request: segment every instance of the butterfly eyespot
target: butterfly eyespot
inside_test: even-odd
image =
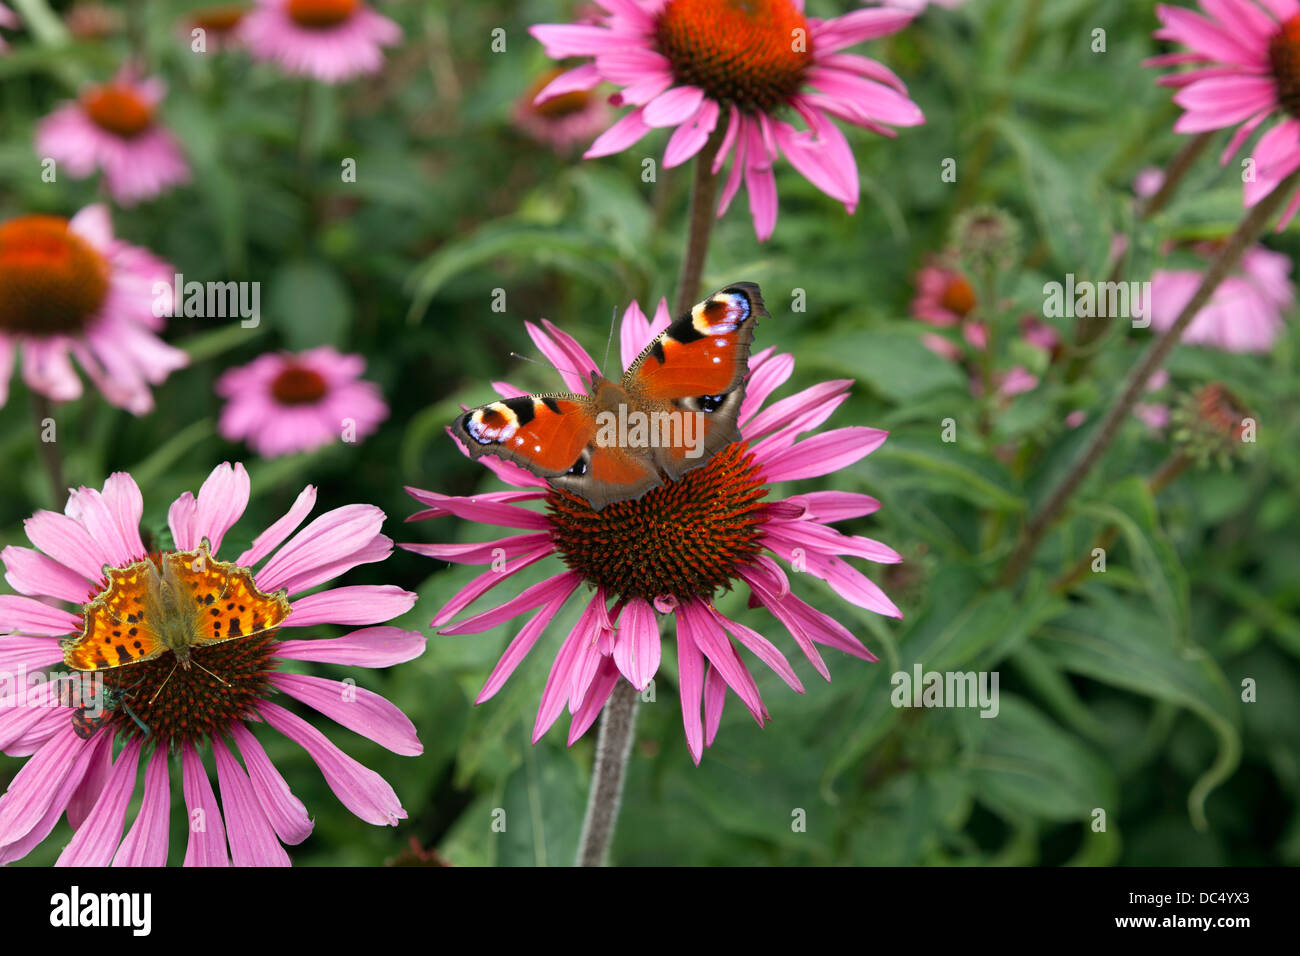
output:
[[[709,414],[715,411],[722,405],[726,398],[726,394],[718,394],[720,395],[702,396],[698,397],[697,400],[701,413]]]
[[[575,476],[580,476],[585,475],[588,469],[588,463],[586,457],[581,457],[574,464],[566,473],[566,475]]]

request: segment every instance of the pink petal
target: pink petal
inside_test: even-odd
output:
[[[100,543],[95,540],[81,523],[66,515],[41,509],[23,523],[30,541],[40,550],[55,560],[89,580],[97,582],[103,580],[102,567],[109,562],[109,556]]]
[[[613,656],[617,668],[638,691],[643,691],[658,671],[661,658],[661,640],[658,623],[654,610],[643,598],[635,597],[630,599],[622,611]]]
[[[355,504],[334,509],[319,516],[282,546],[255,575],[258,587],[266,591],[273,591],[295,579],[311,576],[312,572],[345,560],[374,541],[384,520],[384,512],[373,505]],[[299,584],[297,590],[305,589],[310,584]]]
[[[391,786],[378,774],[362,765],[339,749],[310,724],[283,708],[268,701],[258,703],[258,711],[271,727],[303,746],[320,769],[332,791],[353,814],[372,824],[394,826],[407,815]]]
[[[532,552],[526,553],[512,562],[502,562],[500,567],[495,566],[479,575],[465,587],[456,593],[437,613],[431,623],[431,627],[440,627],[484,594],[521,570],[554,553],[554,545],[548,542]]]
[[[277,547],[295,530],[312,510],[316,501],[316,488],[309,484],[301,492],[288,512],[255,538],[251,547],[235,560],[236,565],[243,567],[252,567]]]
[[[418,595],[391,585],[361,585],[336,588],[305,596],[293,602],[291,615],[283,622],[283,627],[303,627],[326,623],[345,625],[362,625],[382,623],[403,614],[414,606]]]
[[[15,632],[36,635],[58,636],[81,632],[84,624],[82,617],[30,598],[8,595],[0,595],[0,634]]]
[[[344,682],[306,675],[279,673],[270,679],[278,689],[326,715],[340,724],[394,752],[406,756],[417,756],[424,751],[414,726],[402,711],[388,700],[351,682]]]
[[[599,714],[620,678],[619,670],[610,658],[602,656],[598,669],[580,706],[574,711],[567,741],[570,746],[588,730]]]
[[[624,116],[597,138],[583,155],[584,160],[616,154],[626,149],[641,139],[649,132],[650,128],[642,119],[642,108],[638,108]]]
[[[165,866],[168,851],[171,794],[166,748],[156,746],[146,766],[143,799],[134,823],[123,840],[113,860],[113,866],[156,867]]]
[[[878,448],[888,436],[888,431],[864,427],[848,427],[825,432],[807,439],[779,452],[763,463],[764,480],[768,482],[795,480],[828,474],[854,463]]]
[[[680,613],[676,618],[676,631],[678,654],[679,692],[685,736],[693,760],[697,766],[702,758],[703,742],[703,727],[701,721],[701,703],[704,679],[704,659],[692,636],[693,628]]]
[[[577,571],[567,571],[528,587],[517,596],[497,607],[443,628],[439,632],[446,635],[483,632],[549,601],[559,594],[571,594],[583,577]]]
[[[258,741],[245,725],[237,722],[231,726],[231,731],[248,772],[257,800],[280,841],[290,845],[300,844],[311,834],[314,825],[301,801],[297,799]]]
[[[494,668],[474,703],[480,704],[494,696],[533,647],[543,631],[581,582],[581,575],[576,575],[570,580],[569,587],[552,597],[525,625],[512,640]]]
[[[225,828],[220,810],[206,770],[200,757],[190,742],[186,741],[181,746],[182,785],[187,811],[189,837],[183,865],[207,867],[231,865],[227,849]]]
[[[676,126],[693,117],[704,102],[704,93],[702,89],[692,86],[673,87],[661,94],[646,105],[642,113],[642,118],[646,125],[653,128]]]
[[[232,862],[236,866],[290,866],[291,862],[288,855],[280,844],[256,797],[250,781],[223,741],[214,738],[212,745],[228,832]]]
[[[382,626],[361,629],[339,638],[300,640],[282,640],[275,645],[274,653],[277,658],[321,662],[349,666],[376,668],[387,667],[406,662],[420,656],[426,647],[426,639],[419,631],[408,631],[395,627]]]
[[[63,564],[32,549],[8,545],[0,553],[0,559],[6,566],[5,579],[14,590],[26,595],[53,597],[76,604],[86,603],[98,588],[82,575],[75,572]],[[97,571],[95,581],[99,580],[101,575]]]

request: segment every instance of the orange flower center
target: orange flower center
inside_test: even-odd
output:
[[[527,91],[524,101],[530,105],[530,109],[537,114],[548,119],[557,119],[581,112],[589,106],[593,99],[589,91],[577,90],[554,97],[541,104],[531,102],[541,90],[564,71],[561,67],[542,73]]]
[[[203,8],[193,13],[191,18],[193,25],[206,31],[218,34],[228,32],[238,24],[247,11],[247,7],[237,4],[226,4]]]
[[[659,15],[655,30],[656,48],[670,61],[676,83],[701,87],[710,98],[750,111],[768,111],[798,91],[811,60],[811,44],[804,15],[788,0],[670,0]]]
[[[35,336],[77,333],[82,330],[104,302],[109,287],[109,267],[103,256],[84,239],[70,230],[68,221],[62,217],[35,215],[16,218],[0,224],[0,331]]]
[[[351,18],[360,6],[359,0],[289,0],[287,11],[291,19],[300,26],[315,29],[326,29],[337,26]]]
[[[943,291],[940,302],[943,307],[963,318],[973,310],[976,304],[976,299],[974,291],[968,280],[963,276],[954,274]]]
[[[650,490],[639,499],[612,503],[597,512],[583,499],[566,491],[551,490],[547,497],[552,539],[564,562],[594,583],[621,597],[641,596],[649,600],[668,594],[681,600],[694,596],[708,597],[734,579],[738,567],[754,558],[760,550],[760,531],[764,516],[761,500],[766,494],[758,467],[743,441],[720,449],[708,462],[685,473],[681,478]]]
[[[283,405],[311,404],[322,399],[328,390],[328,386],[323,376],[311,369],[301,365],[290,364],[272,381],[271,391],[274,398]]]
[[[1296,14],[1282,24],[1278,33],[1274,35],[1269,44],[1269,56],[1273,74],[1277,82],[1278,100],[1285,110],[1294,116],[1300,116],[1300,14]]]
[[[135,137],[150,127],[153,121],[153,108],[128,86],[117,84],[107,84],[90,89],[82,98],[83,107],[94,123],[103,129],[125,138]]]

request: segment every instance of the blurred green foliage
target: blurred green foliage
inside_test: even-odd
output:
[[[762,731],[732,701],[715,744],[695,768],[683,742],[670,640],[652,704],[643,704],[613,860],[627,864],[1271,864],[1300,862],[1300,383],[1294,315],[1273,353],[1255,358],[1181,346],[1170,364],[1174,393],[1219,379],[1258,412],[1259,439],[1230,470],[1192,470],[1155,498],[1144,483],[1172,449],[1135,418],[1081,491],[1015,593],[991,586],[1023,522],[1070,462],[1151,333],[1121,327],[1103,340],[1076,381],[1051,371],[1038,388],[998,408],[972,396],[964,376],[924,348],[908,311],[913,271],[944,246],[953,215],[977,201],[995,203],[1021,222],[1024,261],[996,279],[1004,323],[1041,309],[1043,283],[1066,274],[1103,279],[1112,235],[1124,231],[1149,269],[1166,240],[1224,236],[1241,216],[1238,172],[1205,155],[1170,208],[1143,224],[1132,216],[1132,179],[1143,166],[1165,164],[1184,142],[1170,131],[1177,112],[1140,60],[1155,53],[1153,4],[1144,0],[975,0],[955,11],[936,10],[864,51],[897,69],[928,121],[892,141],[847,129],[861,168],[863,204],[851,217],[783,164],[777,170],[781,215],[772,241],[756,243],[742,197],[716,228],[703,284],[759,281],[773,315],[758,339],[798,358],[792,390],[837,375],[859,383],[830,423],[889,427],[889,442],[826,486],[872,493],[885,505],[855,528],[902,551],[905,564],[870,571],[906,613],[898,623],[857,610],[805,575],[794,582],[803,597],[840,618],[882,658],[874,666],[831,652],[832,684],[795,662],[809,693],[795,696],[763,667],[755,672],[773,721]],[[223,459],[247,462],[254,499],[226,545],[231,554],[283,511],[306,482],[319,486],[321,509],[358,501],[381,505],[398,542],[489,538],[492,530],[443,520],[400,526],[415,508],[402,485],[463,494],[499,483],[459,455],[442,429],[460,405],[488,401],[492,379],[551,390],[555,377],[508,355],[533,352],[522,323],[547,316],[600,355],[612,308],[672,295],[682,250],[689,170],[671,170],[643,183],[641,159],[662,156],[663,134],[597,162],[556,155],[523,136],[509,118],[518,99],[549,64],[526,27],[571,18],[560,1],[386,4],[407,34],[378,77],[333,89],[289,79],[238,54],[191,56],[176,23],[191,3],[143,0],[148,66],[170,83],[164,116],[183,140],[197,172],[193,185],[114,216],[118,234],[171,260],[188,277],[263,282],[265,323],[255,331],[174,318],[166,334],[196,360],[157,390],[158,411],[135,419],[89,394],[58,411],[68,482],[99,486],[111,470],[131,470],[145,490],[147,526],[163,528],[168,504]],[[325,676],[351,676],[396,702],[418,726],[426,754],[406,759],[331,725],[330,737],[393,784],[410,815],[397,829],[369,827],[345,812],[301,749],[271,734],[258,734],[317,824],[313,837],[290,852],[299,865],[380,864],[418,841],[457,865],[569,864],[580,826],[595,731],[569,749],[559,727],[530,747],[533,714],[570,606],[496,699],[471,703],[513,631],[431,639],[424,657],[382,673],[300,664]],[[328,344],[363,353],[394,411],[366,442],[265,463],[215,436],[215,376],[269,348]],[[98,196],[93,181],[41,182],[32,125],[83,81],[110,77],[132,42],[117,32],[99,41],[18,41],[0,64],[0,218],[36,210],[68,215]],[[0,415],[0,526],[4,543],[25,543],[21,520],[52,501],[36,452],[26,390],[18,384]],[[894,708],[889,675],[919,663],[927,670],[998,670],[1001,713]],[[342,583],[395,583],[421,594],[402,626],[422,628],[471,573],[398,550],[388,562],[356,568]],[[1050,587],[1109,525],[1120,529],[1106,572],[1063,594]],[[789,649],[779,625],[729,593],[719,605]],[[63,825],[26,863],[50,864],[69,835]],[[856,4],[809,0],[810,11],[830,16]],[[507,30],[507,52],[489,52],[492,28]],[[1011,364],[1014,335],[1004,334],[996,361]],[[1294,254],[1295,227],[1268,244]],[[957,159],[957,183],[940,179],[943,158]],[[938,439],[946,418],[959,429],[955,445]],[[1090,423],[1071,431],[1063,418],[1078,408]],[[1241,702],[1245,678],[1257,682],[1257,702]],[[506,312],[489,308],[496,288],[507,290]],[[507,833],[491,828],[495,808],[507,811]],[[0,757],[0,783],[22,763]],[[791,311],[795,290],[806,290],[807,311]],[[1106,832],[1093,831],[1094,808],[1106,810]],[[1106,52],[1092,52],[1094,29],[1105,30]],[[356,160],[356,183],[339,176],[347,159]]]

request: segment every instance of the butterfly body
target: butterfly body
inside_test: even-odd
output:
[[[288,617],[291,609],[284,589],[269,595],[258,590],[248,569],[212,558],[206,538],[196,550],[162,554],[157,560],[146,558],[120,569],[104,567],[108,588],[85,607],[83,633],[63,643],[65,663],[75,670],[97,671],[153,660],[170,651],[182,668],[189,669],[195,649],[274,629]]]
[[[509,398],[466,411],[451,428],[473,457],[492,455],[515,463],[548,481],[554,487],[581,495],[597,510],[612,502],[633,499],[707,461],[717,450],[740,438],[737,418],[744,395],[750,347],[757,318],[767,315],[757,284],[738,282],[713,294],[676,320],[647,346],[617,383],[591,371],[587,395],[557,393]]]

